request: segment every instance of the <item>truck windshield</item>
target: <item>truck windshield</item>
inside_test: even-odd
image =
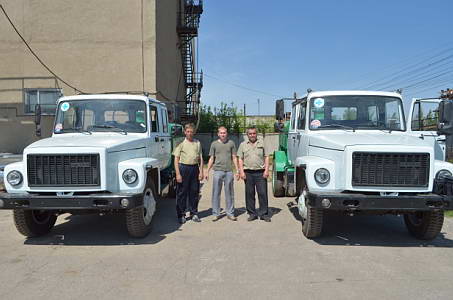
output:
[[[87,100],[65,101],[59,103],[54,130],[56,134],[75,132],[81,132],[108,131],[124,133],[143,133],[147,131],[146,108],[146,102],[138,100],[117,100],[107,99],[98,100]]]
[[[335,96],[315,97],[310,100],[310,121],[309,125],[311,130],[339,130],[352,129],[401,131],[405,131],[405,126],[402,103],[401,99],[395,97],[379,96],[357,95],[349,96]]]

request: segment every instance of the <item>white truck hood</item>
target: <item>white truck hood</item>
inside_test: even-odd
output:
[[[66,147],[70,148],[75,147],[89,147],[102,148],[107,150],[107,152],[115,152],[141,148],[145,147],[146,138],[142,136],[127,135],[113,134],[115,135],[105,134],[100,135],[98,134],[91,135],[71,135],[54,137],[43,139],[33,143],[27,147],[27,149],[46,148],[56,147],[61,148]]]
[[[422,146],[432,147],[431,143],[420,138],[419,137],[411,136],[404,132],[382,132],[358,130],[354,132],[350,131],[336,131],[333,132],[322,131],[322,134],[316,134],[319,132],[314,132],[309,138],[309,145],[312,146],[338,150],[345,150],[346,146],[363,145],[394,145],[411,146],[424,147]]]

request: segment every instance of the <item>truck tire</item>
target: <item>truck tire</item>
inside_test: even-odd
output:
[[[13,216],[15,225],[18,232],[27,237],[36,237],[44,235],[50,232],[56,221],[57,217],[54,212],[50,211],[36,210],[31,210],[15,209],[13,212]]]
[[[444,211],[423,211],[421,212],[408,213],[404,215],[404,221],[409,233],[418,239],[427,240],[431,240],[435,238],[440,232],[442,228],[444,220]]]
[[[151,222],[156,209],[156,205],[157,195],[154,185],[150,177],[148,177],[147,183],[144,189],[143,194],[143,206],[127,210],[126,213],[126,223],[128,232],[130,236],[138,238],[142,238],[148,235],[151,229]]]
[[[276,167],[275,160],[273,164],[272,179],[272,185],[273,195],[276,197],[284,197],[285,195],[284,182],[284,173],[282,172],[277,172]]]
[[[305,197],[307,190],[305,189],[301,194],[298,199],[298,203],[299,211],[302,221],[302,231],[305,237],[312,239],[320,236],[322,232],[323,222],[323,210],[318,208],[314,208],[306,206],[306,201]]]
[[[296,196],[296,192],[295,183],[288,183],[287,189],[285,190],[286,192],[286,196],[289,197],[294,197]]]

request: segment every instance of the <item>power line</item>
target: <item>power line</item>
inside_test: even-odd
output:
[[[403,78],[408,74],[422,70],[427,67],[434,65],[449,59],[453,56],[451,55],[430,63],[421,67],[418,67],[421,65],[431,61],[436,58],[442,56],[446,52],[453,50],[453,48],[445,49],[430,57],[421,61],[414,63],[409,66],[405,67],[394,73],[373,81],[359,88],[360,89],[369,89],[374,87],[378,87],[398,79]],[[389,80],[389,76],[394,76]]]
[[[257,93],[266,95],[279,98],[283,98],[283,96],[281,96],[264,91],[254,89],[243,86],[235,83],[229,82],[219,78],[204,73],[204,76],[214,79],[229,85],[239,88]]]
[[[434,89],[439,88],[443,86],[449,85],[453,85],[453,77],[447,79],[440,81],[439,81],[436,83],[432,83],[427,86],[429,87],[419,87],[408,93],[405,95],[412,95]]]
[[[453,71],[452,65],[453,61],[450,61],[449,63],[443,64],[432,69],[418,74],[415,74],[404,79],[397,80],[391,84],[388,85],[380,88],[379,90],[387,90],[392,88],[398,88],[402,86],[402,85],[406,85],[417,81],[423,79],[427,78],[431,76],[436,75],[440,73],[448,70],[452,70]],[[441,68],[445,66],[449,66],[446,68]]]
[[[77,92],[83,94],[85,93],[64,80],[50,69],[38,56],[29,45],[18,30],[12,21],[2,5],[0,3],[0,7],[3,13],[12,27],[32,54],[38,61],[42,66],[59,80],[69,87],[73,89]]]
[[[380,76],[384,71],[397,70],[406,67],[412,64],[415,60],[428,54],[443,47],[451,45],[451,41],[450,41],[443,44],[428,48],[412,56],[404,58],[392,64],[387,65],[381,68],[364,73],[358,76],[361,79],[353,81],[349,85],[353,85],[370,80],[374,80],[372,74]],[[448,51],[449,49],[441,51],[441,53]],[[344,83],[348,83],[348,81],[339,81]]]

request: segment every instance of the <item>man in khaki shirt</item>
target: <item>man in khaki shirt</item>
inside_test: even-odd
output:
[[[247,221],[252,221],[259,218],[267,222],[271,221],[268,209],[267,179],[269,175],[269,157],[262,140],[257,139],[257,132],[256,128],[252,127],[247,129],[247,136],[248,140],[241,143],[237,153],[239,160],[240,177],[245,181],[246,189],[245,193],[246,201],[246,208],[249,216]],[[257,211],[255,207],[255,188],[258,195],[259,203],[259,210]]]
[[[184,133],[186,137],[183,142],[178,145],[174,150],[173,154],[175,158],[174,164],[175,168],[177,185],[176,194],[176,209],[178,220],[183,225],[186,221],[186,212],[189,211],[193,221],[197,223],[201,221],[198,216],[199,189],[200,185],[199,183],[203,178],[203,167],[202,150],[200,142],[194,139],[194,126],[191,124],[186,124]]]

